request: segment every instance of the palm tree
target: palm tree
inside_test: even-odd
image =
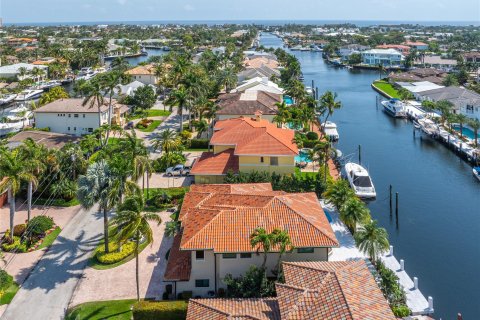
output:
[[[476,118],[472,119],[469,122],[470,127],[473,129],[475,142],[475,147],[478,147],[478,134],[480,127],[480,120]]]
[[[386,71],[386,69],[384,65],[382,64],[378,64],[377,69],[378,67],[379,75],[379,79],[382,79],[383,72],[384,74]]]
[[[27,138],[23,143],[18,149],[22,161],[25,165],[25,170],[29,173],[28,178],[28,183],[27,200],[28,204],[27,213],[27,221],[30,221],[31,216],[32,200],[32,194],[37,187],[38,183],[38,177],[46,168],[46,167],[43,161],[45,154],[45,148],[41,145],[36,144],[31,138]]]
[[[347,200],[355,196],[354,192],[350,187],[348,181],[344,179],[340,179],[333,182],[328,185],[326,190],[323,195],[328,203],[332,204],[338,209],[336,210],[341,210]]]
[[[456,115],[456,122],[457,120],[460,126],[460,135],[462,139],[463,137],[463,130],[464,124],[468,122],[468,117],[463,114],[460,114]]]
[[[177,106],[178,108],[179,122],[180,120],[179,127],[179,131],[180,133],[183,129],[183,110],[187,105],[188,100],[188,96],[186,91],[184,87],[180,87],[182,88],[175,89],[170,93],[169,97],[165,103],[170,107]]]
[[[112,107],[112,100],[113,96],[118,89],[119,85],[123,82],[123,72],[114,71],[103,74],[99,81],[103,90],[104,90],[104,94],[108,95],[108,125],[111,126],[112,124],[112,116],[113,112]],[[107,142],[110,132],[110,128],[107,128],[107,134],[106,138]]]
[[[123,57],[117,57],[111,62],[110,67],[114,70],[118,70],[122,72],[123,72],[128,69],[130,65],[129,64],[127,60]]]
[[[112,188],[114,184],[114,178],[109,166],[104,159],[89,166],[85,175],[81,175],[78,180],[78,185],[77,196],[80,203],[85,209],[91,209],[98,201],[100,211],[103,212],[104,222],[104,236],[105,252],[109,253],[108,218],[108,212],[114,205],[118,199],[118,195],[112,195]]]
[[[168,222],[166,222],[165,231],[165,235],[168,237],[173,237],[179,232],[180,226],[180,222],[178,221],[172,220]]]
[[[277,262],[276,269],[278,273],[278,278],[280,278],[281,274],[280,268],[281,266],[281,260],[285,252],[293,250],[293,246],[291,240],[291,239],[287,231],[283,230],[276,229],[271,232],[272,238],[272,245],[280,247],[279,248],[279,257]]]
[[[83,107],[87,105],[91,108],[97,107],[98,111],[99,127],[102,127],[101,108],[104,104],[103,89],[101,85],[98,81],[91,81],[84,84],[79,90],[80,91],[86,93],[86,95],[82,103]],[[104,143],[101,138],[100,140],[103,147],[107,143],[107,139]]]
[[[337,95],[337,94],[330,91],[327,91],[321,96],[320,101],[320,105],[322,109],[326,114],[325,123],[326,123],[329,117],[333,114],[336,109],[341,109],[342,105],[340,101],[336,101]]]
[[[28,68],[22,67],[21,66],[18,70],[18,80],[23,80],[29,73],[27,69]]]
[[[195,124],[195,128],[197,131],[197,138],[200,138],[203,132],[207,131],[207,139],[208,137],[208,124],[205,120],[201,120],[197,123]]]
[[[355,231],[356,233],[356,228],[358,223],[362,223],[367,221],[370,219],[370,215],[369,210],[361,200],[356,197],[352,197],[346,200],[344,205],[340,211],[340,218],[354,235]]]
[[[23,161],[17,150],[9,151],[11,150],[1,150],[0,157],[0,190],[2,193],[7,190],[8,201],[10,205],[10,238],[13,239],[13,233],[15,210],[15,196],[20,189],[21,183],[31,181],[36,185],[38,181],[34,175],[26,169]]]
[[[142,212],[144,208],[145,204],[143,197],[139,195],[127,197],[123,203],[119,205],[117,215],[113,218],[112,223],[115,227],[114,234],[115,239],[120,245],[128,241],[133,238],[135,242],[135,249],[134,253],[136,262],[136,281],[137,301],[140,301],[139,276],[139,247],[142,236],[146,241],[152,243],[153,241],[153,233],[151,228],[149,222],[156,222],[159,226],[161,223],[161,217],[156,213],[146,213]]]
[[[38,81],[45,75],[45,71],[42,69],[35,67],[34,67],[31,72],[32,75],[36,81]]]
[[[120,145],[122,152],[126,159],[130,162],[132,171],[132,181],[138,181],[139,177],[143,176],[147,169],[149,161],[147,148],[145,146],[143,140],[137,138],[135,130],[131,129],[131,133],[127,132],[125,134],[125,138],[121,140]]]
[[[179,137],[176,132],[170,129],[165,129],[167,130],[162,131],[159,136],[154,139],[153,146],[154,150],[158,150],[159,149],[163,152],[168,153],[179,150],[182,144],[182,143]]]
[[[267,231],[263,228],[256,228],[250,236],[250,243],[252,247],[252,248],[256,248],[257,254],[259,253],[260,249],[262,249],[264,254],[264,256],[262,264],[262,268],[265,270],[266,269],[266,265],[268,254],[273,244],[273,237],[271,233],[267,233]]]
[[[220,85],[222,85],[227,93],[236,86],[237,82],[237,76],[233,68],[228,67],[224,69],[223,69],[220,74],[218,80]]]
[[[383,228],[377,227],[377,220],[370,221],[371,222],[359,227],[358,231],[355,233],[354,237],[356,244],[360,251],[368,255],[371,261],[375,264],[378,258],[378,256],[385,252],[389,249],[388,232]]]

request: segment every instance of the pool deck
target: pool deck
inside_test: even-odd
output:
[[[366,255],[359,251],[355,244],[353,236],[341,220],[340,220],[338,212],[331,206],[320,201],[323,209],[328,212],[332,220],[331,225],[336,237],[340,244],[340,248],[334,248],[329,256],[329,261],[345,261],[362,259],[366,260],[370,269],[373,268]],[[401,286],[403,287],[406,294],[406,303],[412,312],[413,315],[424,315],[433,314],[434,310],[429,308],[429,305],[427,300],[420,290],[414,288],[414,283],[405,270],[401,270],[400,264],[394,256],[389,253],[382,255],[381,257],[382,262],[398,276]]]

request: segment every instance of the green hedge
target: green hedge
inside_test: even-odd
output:
[[[310,140],[318,140],[319,137],[317,133],[315,132],[308,132],[306,135],[307,139]]]
[[[0,292],[3,292],[10,287],[13,283],[13,277],[10,275],[4,270],[1,270],[0,268]]]
[[[99,262],[103,264],[113,264],[118,262],[124,259],[133,253],[136,245],[132,242],[126,242],[122,247],[120,253],[118,250],[118,244],[114,243],[109,243],[109,253],[105,253],[105,246],[101,245],[96,252],[96,257]]]
[[[410,309],[405,305],[399,305],[397,306],[393,306],[392,309],[393,312],[396,317],[401,317],[401,318],[409,316],[411,313]]]
[[[303,147],[306,148],[313,148],[318,142],[318,140],[304,140],[303,143]]]
[[[132,312],[133,312],[133,320],[156,320],[160,319],[165,320],[174,320],[185,319],[186,317],[188,302],[186,301],[165,301],[157,302],[141,301],[134,304]]]
[[[14,236],[13,242],[9,243],[9,241],[4,241],[1,246],[3,250],[4,251],[9,252],[14,251],[23,252],[23,253],[27,251],[27,247],[25,242],[23,243],[20,242],[21,238],[16,236]],[[7,230],[7,234],[9,231],[10,230]]]
[[[29,221],[27,225],[26,232],[30,233],[33,235],[43,235],[43,234],[54,226],[54,223],[53,218],[46,216],[36,216]]]
[[[209,144],[209,139],[191,139],[190,142],[190,148],[193,149],[201,149],[208,148]]]

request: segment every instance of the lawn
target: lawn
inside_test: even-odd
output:
[[[135,256],[133,253],[120,261],[112,264],[103,264],[98,261],[95,254],[90,258],[89,265],[93,268],[97,270],[106,270],[114,268],[123,264],[135,258]],[[150,244],[149,242],[145,242],[141,244],[139,246],[139,254]],[[102,241],[97,248],[104,245],[103,241]]]
[[[61,231],[61,228],[57,226],[52,232],[44,237],[42,242],[38,248],[36,249],[39,250],[48,247],[53,243]]]
[[[373,83],[373,86],[382,91],[388,95],[392,98],[400,98],[398,91],[389,83],[383,80],[378,80]]]
[[[165,117],[170,115],[171,113],[170,111],[166,111],[155,109],[149,109],[147,112],[147,118],[150,117],[156,117],[165,116]],[[136,114],[131,114],[129,117],[130,120],[144,118],[144,114],[142,113],[134,113]]]
[[[56,199],[49,199],[51,200],[45,199],[36,199],[34,202],[35,205],[45,205],[59,207],[68,207],[75,206],[80,204],[77,198],[73,198],[72,200]]]
[[[295,175],[299,177],[304,179],[308,176],[313,178],[317,177],[318,174],[319,176],[318,167],[317,165],[316,167],[316,171],[314,172],[302,172],[297,166],[295,169]]]
[[[19,289],[19,285],[18,284],[14,282],[0,297],[0,305],[2,305],[9,304],[12,300],[15,295]]]
[[[137,301],[133,299],[131,300],[117,300],[113,301],[91,302],[82,304],[72,309],[67,311],[66,320],[86,319],[93,320],[107,319],[124,320],[130,320],[132,317],[131,306]]]
[[[152,132],[163,122],[160,120],[153,120],[152,123],[145,128],[143,129],[137,128],[137,130],[139,130],[143,132]]]

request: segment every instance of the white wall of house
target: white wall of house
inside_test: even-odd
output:
[[[479,120],[480,120],[480,105],[473,105],[465,104],[460,107],[460,113],[470,118],[475,118]]]
[[[368,50],[361,53],[362,57],[362,62],[367,65],[376,66],[380,64],[386,66],[401,66],[402,62],[403,55],[395,50],[387,49],[375,49],[373,50]]]
[[[223,254],[213,254],[213,250],[207,250],[204,255],[204,260],[197,260],[195,251],[192,252],[192,265],[190,279],[189,281],[177,282],[177,294],[186,291],[192,291],[193,297],[199,296],[203,297],[207,297],[209,291],[215,291],[215,275],[217,280],[217,289],[222,288],[226,289],[226,285],[222,282],[227,274],[231,274],[234,278],[245,274],[251,265],[261,266],[263,262],[263,254],[251,253],[250,257],[241,257],[241,253],[236,253],[234,258],[228,258],[223,256]],[[328,248],[314,248],[314,253],[299,253],[297,249],[285,254],[281,261],[328,261]],[[271,270],[276,268],[279,255],[278,253],[269,253],[267,260],[267,269],[272,277]],[[196,280],[204,280],[209,279],[209,287],[196,287]],[[215,258],[216,260],[216,276],[215,273]]]
[[[36,128],[50,128],[51,133],[52,132],[77,135],[78,136],[87,134],[92,132],[99,127],[99,119],[98,113],[58,113],[36,112],[35,115],[35,124]],[[107,122],[107,112],[103,112],[101,116],[103,125]]]
[[[140,75],[136,74],[138,75],[132,75],[133,82],[134,80],[138,81],[148,85],[156,85],[157,83],[157,77],[154,75]]]

